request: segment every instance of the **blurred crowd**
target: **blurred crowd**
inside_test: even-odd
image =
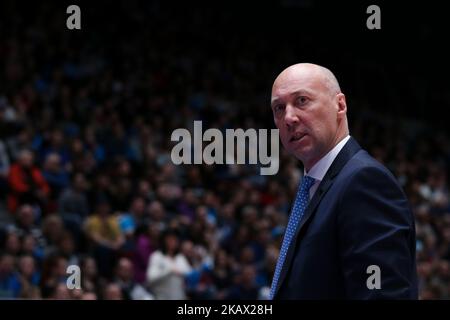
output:
[[[174,165],[171,160],[171,132],[177,128],[192,128],[194,120],[202,120],[205,128],[274,128],[269,104],[270,90],[274,76],[288,65],[303,60],[300,49],[315,41],[306,35],[303,43],[290,46],[287,40],[278,47],[268,46],[266,36],[233,14],[210,9],[194,10],[190,14],[136,1],[128,1],[126,7],[118,5],[116,13],[94,21],[93,16],[102,14],[102,7],[83,13],[83,31],[65,30],[65,11],[55,4],[35,5],[33,13],[13,14],[20,9],[10,1],[0,8],[0,186],[0,298],[27,299],[266,299],[268,294],[292,200],[303,171],[298,161],[280,149],[280,170],[276,176],[260,176],[258,165]],[[350,133],[365,148],[396,175],[408,196],[416,218],[418,271],[421,299],[450,299],[450,210],[448,185],[450,156],[449,134],[427,119],[411,116],[410,110],[391,107],[398,97],[387,99],[381,110],[367,95],[376,75],[387,87],[399,79],[387,77],[382,66],[373,61],[341,56],[329,64],[336,64],[336,74],[348,92]],[[70,290],[66,285],[69,265],[78,265],[81,271],[81,289]],[[414,74],[405,68],[395,73],[414,80]],[[427,97],[411,88],[404,95]],[[328,55],[325,49],[314,52],[320,59]],[[449,104],[450,96],[441,95]],[[355,66],[346,73],[347,65]],[[236,29],[240,22],[243,32]]]

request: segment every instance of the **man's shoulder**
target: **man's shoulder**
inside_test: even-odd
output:
[[[361,205],[368,210],[367,204],[380,203],[384,205],[388,203],[394,203],[402,208],[406,208],[407,198],[405,192],[397,179],[391,171],[381,163],[372,157],[364,150],[360,150],[357,154],[348,161],[336,178],[333,186],[340,203],[354,204]],[[407,210],[401,212],[408,212]]]
[[[371,156],[368,152],[363,149],[361,149],[349,160],[338,175],[336,178],[345,181],[356,180],[363,177],[369,176],[375,179],[380,179],[393,182],[397,184],[397,180],[391,171],[387,167],[377,160]]]

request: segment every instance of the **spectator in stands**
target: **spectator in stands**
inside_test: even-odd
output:
[[[133,262],[135,270],[136,281],[139,283],[145,282],[146,278],[146,272],[148,267],[148,263],[150,255],[159,247],[159,240],[161,232],[157,225],[153,223],[149,223],[146,228],[146,230],[138,235],[137,237],[134,255],[133,256]]]
[[[88,238],[90,240],[95,257],[98,262],[98,266],[100,275],[109,278],[111,278],[114,265],[120,250],[125,242],[124,237],[121,232],[117,217],[116,215],[110,212],[110,206],[106,199],[99,199],[96,206],[97,210],[94,214],[87,218],[84,228]]]
[[[184,239],[181,244],[181,252],[187,259],[192,268],[190,272],[186,275],[187,292],[190,299],[201,300],[208,300],[213,298],[214,292],[213,280],[211,276],[211,272],[213,265],[212,259],[209,255],[207,249],[200,245],[195,245],[190,239]]]
[[[21,286],[21,290],[20,297],[24,299],[39,299],[41,298],[39,286],[40,280],[40,275],[36,268],[36,264],[34,258],[30,255],[22,255],[19,259],[18,264],[18,268]]]
[[[59,296],[60,297],[65,297],[66,292],[60,288],[59,289],[60,285],[67,289],[67,280],[68,276],[67,271],[68,264],[67,259],[62,256],[55,254],[47,256],[43,263],[42,274],[40,286],[43,298]]]
[[[29,150],[31,147],[31,135],[30,128],[22,127],[16,134],[9,137],[6,141],[7,148],[11,156],[10,161],[17,161],[20,157],[24,150]]]
[[[59,237],[59,241],[56,246],[56,252],[61,255],[67,259],[69,265],[79,265],[80,260],[78,255],[77,254],[77,249],[76,244],[73,237],[71,233],[67,231],[63,231]]]
[[[45,159],[42,173],[50,189],[49,198],[50,203],[48,209],[51,213],[56,211],[56,202],[59,197],[61,193],[69,184],[69,174],[61,164],[61,160],[58,153],[48,153]]]
[[[38,245],[36,240],[32,234],[27,234],[22,237],[21,246],[21,248],[22,254],[32,256],[36,261],[38,266],[39,265],[40,266],[43,259],[44,253],[44,248],[43,248],[39,246]]]
[[[114,282],[122,289],[122,295],[125,300],[152,300],[154,299],[153,295],[148,292],[144,287],[135,282],[134,277],[133,264],[128,258],[124,258],[120,258],[117,264],[115,272],[115,278]]]
[[[47,255],[52,252],[56,252],[57,248],[60,244],[62,237],[65,232],[64,226],[61,217],[56,214],[50,214],[45,217],[42,222],[42,227],[41,225],[43,235],[45,242],[46,251],[45,252]]]
[[[8,199],[8,208],[11,212],[15,212],[19,205],[27,203],[40,205],[42,209],[46,203],[50,191],[49,187],[42,174],[40,169],[33,164],[33,153],[28,150],[23,150],[20,154],[17,162],[13,163],[10,170],[8,178],[10,191]]]
[[[49,154],[58,154],[58,165],[62,165],[63,169],[67,169],[67,167],[70,162],[70,154],[67,148],[65,138],[63,133],[59,128],[54,129],[50,132],[48,141],[43,141],[43,144],[41,146],[39,156],[41,162],[45,162]]]
[[[232,278],[233,272],[229,258],[225,250],[221,249],[216,252],[214,260],[214,268],[212,272],[212,276],[216,292],[215,297],[217,299],[225,299],[228,294],[228,290],[232,284]]]
[[[106,300],[121,300],[125,299],[123,297],[122,291],[119,285],[115,283],[111,283],[107,285],[106,286],[103,293],[103,299]]]
[[[94,293],[97,297],[100,293],[99,289],[104,281],[99,277],[96,260],[90,256],[86,256],[81,259],[80,267],[82,275],[81,286],[86,293]]]
[[[65,283],[60,283],[56,284],[49,298],[53,300],[70,300],[71,298],[70,292]]]
[[[136,197],[132,200],[130,208],[127,212],[123,213],[118,216],[119,225],[122,233],[125,239],[125,242],[123,250],[131,257],[136,249],[136,238],[135,236],[137,232],[141,233],[145,228],[149,218],[145,216],[145,211],[146,207],[144,199],[140,197]]]
[[[10,231],[6,233],[6,237],[4,241],[4,252],[13,255],[11,256],[16,256],[20,253],[21,249],[21,243],[20,238],[17,231],[13,230],[10,230]]]
[[[70,186],[64,190],[60,196],[58,210],[68,230],[72,232],[77,241],[80,241],[82,230],[81,230],[84,219],[88,216],[89,208],[88,198],[86,193],[87,183],[85,177],[82,173],[75,173],[73,176],[72,182]]]
[[[234,284],[230,289],[228,294],[227,299],[242,300],[257,300],[259,296],[259,292],[260,288],[256,283],[256,274],[254,266],[250,265],[245,265],[237,276],[235,277]]]
[[[14,268],[15,260],[14,256],[9,254],[3,253],[0,256],[0,299],[11,298],[18,298],[21,292],[22,288],[20,281],[20,277]]]
[[[143,230],[148,222],[148,217],[145,216],[146,210],[146,205],[144,199],[140,197],[134,197],[131,203],[129,210],[119,216],[119,222],[122,232],[126,235],[130,234],[133,235],[136,229]]]
[[[186,298],[185,287],[185,276],[191,271],[191,267],[188,262],[185,256],[179,253],[179,239],[177,233],[170,231],[166,231],[162,236],[161,249],[154,252],[149,259],[147,274],[147,280],[152,292],[157,300],[177,300]]]
[[[28,204],[24,204],[19,207],[16,214],[15,219],[15,223],[11,224],[6,228],[9,230],[15,230],[19,236],[19,237],[23,238],[29,235],[33,237],[36,243],[36,246],[43,248],[45,245],[45,240],[42,230],[37,222],[38,220],[38,215],[37,210]]]
[[[149,223],[155,225],[160,231],[166,228],[167,228],[167,222],[168,218],[166,212],[166,211],[162,203],[156,200],[155,200],[148,205],[148,210],[150,219]]]

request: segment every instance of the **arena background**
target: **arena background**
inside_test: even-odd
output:
[[[450,294],[450,212],[448,187],[450,146],[446,113],[450,103],[448,49],[443,46],[448,37],[445,11],[441,4],[392,4],[364,2],[344,6],[323,1],[224,2],[129,1],[1,1],[0,8],[0,295],[2,299],[266,299],[289,210],[303,167],[281,149],[280,171],[274,176],[260,176],[257,166],[205,165],[173,165],[170,156],[172,131],[177,128],[191,128],[194,120],[203,120],[204,128],[275,128],[269,105],[272,81],[281,70],[296,62],[313,62],[330,68],[336,75],[347,98],[351,136],[396,174],[408,197],[416,217],[418,273],[421,299],[448,299]],[[163,282],[163,293],[155,294],[147,277],[150,256],[165,247],[162,236],[178,239],[181,253],[192,269],[184,278],[164,270],[153,278]],[[366,7],[377,3],[381,9],[382,30],[366,29]],[[66,29],[66,7],[77,3],[81,9],[81,30]],[[82,273],[82,290],[69,290],[66,285],[68,265],[79,265]],[[106,230],[99,224],[101,214],[107,216]],[[23,165],[35,163],[24,172]]]

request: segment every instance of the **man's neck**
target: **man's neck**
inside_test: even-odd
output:
[[[344,134],[340,135],[338,139],[336,139],[333,145],[329,148],[313,161],[307,165],[305,164],[304,163],[305,169],[305,173],[307,174],[316,164],[332,150],[344,139],[349,136],[349,133],[347,132]]]

